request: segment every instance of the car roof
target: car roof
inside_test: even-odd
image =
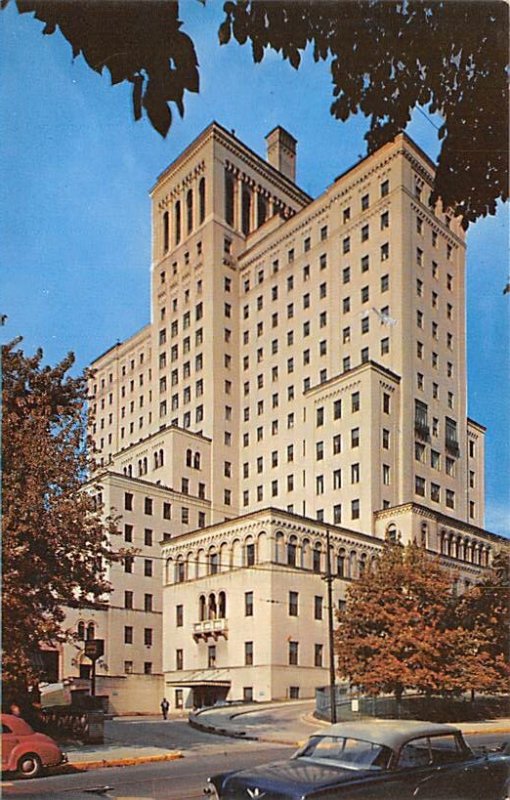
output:
[[[398,720],[371,720],[366,721],[338,723],[316,733],[323,735],[327,735],[349,737],[369,741],[386,746],[396,751],[410,739],[420,737],[446,734],[459,733],[458,729],[453,726],[449,725],[424,721]]]
[[[15,733],[19,735],[27,735],[33,733],[33,730],[25,720],[16,715],[2,713],[0,716],[1,723],[6,725]]]

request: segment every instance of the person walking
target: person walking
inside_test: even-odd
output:
[[[165,696],[160,704],[161,709],[163,718],[164,720],[168,720],[167,719],[168,712],[170,705],[168,701]]]

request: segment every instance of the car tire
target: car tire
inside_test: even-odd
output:
[[[43,770],[41,759],[34,753],[27,753],[20,758],[18,762],[17,774],[23,778],[34,778],[40,776]]]

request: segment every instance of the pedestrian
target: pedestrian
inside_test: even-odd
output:
[[[163,717],[164,720],[168,720],[167,719],[168,712],[170,705],[168,701],[165,696],[160,704],[161,709]]]

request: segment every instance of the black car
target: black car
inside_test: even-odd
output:
[[[503,745],[499,751],[476,756],[464,740],[461,732],[453,726],[414,721],[371,721],[367,722],[336,724],[315,735],[289,760],[275,762],[252,769],[222,773],[210,778],[204,793],[217,800],[335,800],[415,800],[510,800],[510,748]]]

